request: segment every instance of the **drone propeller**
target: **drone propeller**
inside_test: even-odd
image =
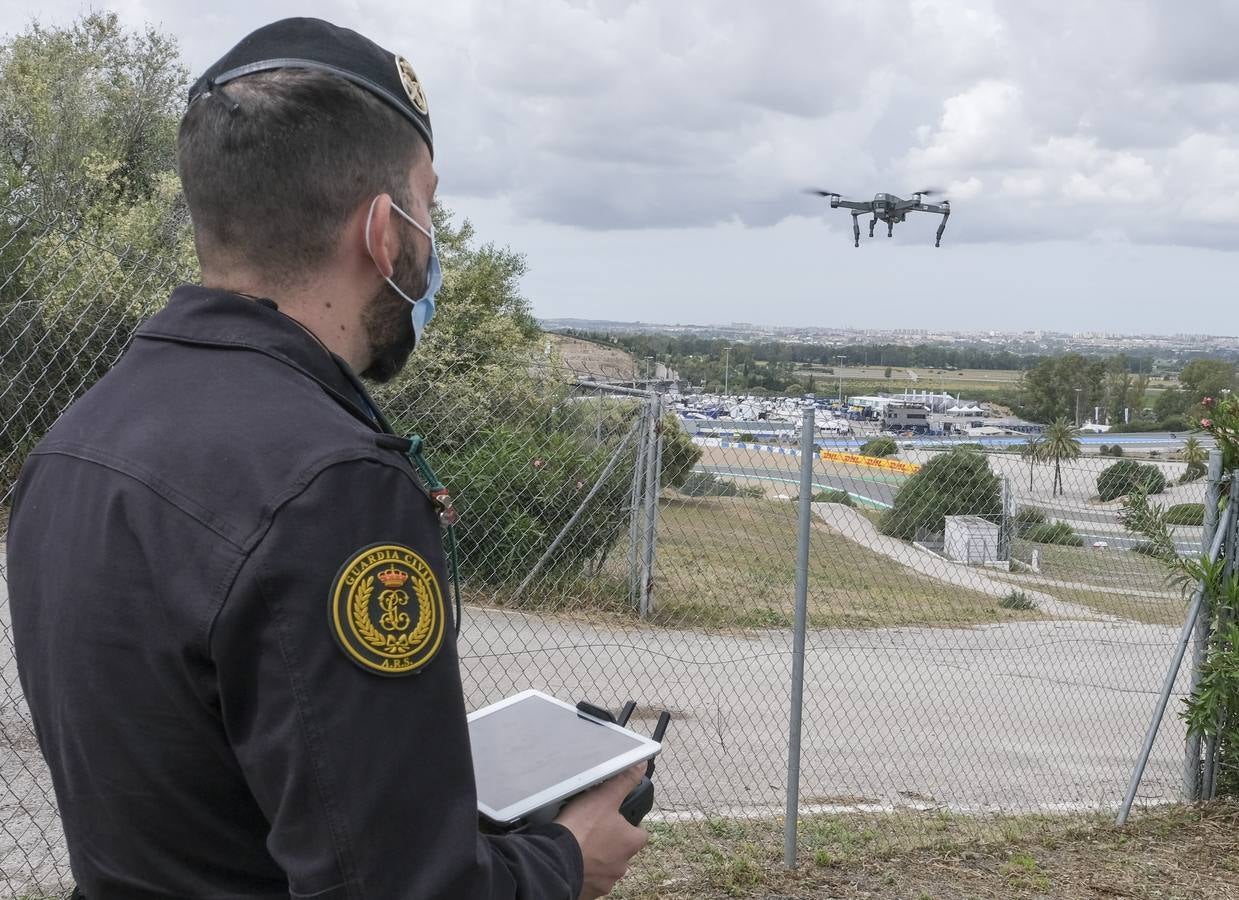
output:
[[[805,190],[808,193],[826,197],[834,196],[835,197],[840,197],[841,195],[836,192],[812,188],[810,188]]]
[[[914,195],[930,196],[935,195],[941,195],[944,191],[940,188],[929,188],[913,192]]]

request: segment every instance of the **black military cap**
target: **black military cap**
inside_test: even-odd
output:
[[[261,72],[284,68],[300,68],[324,71],[339,76],[368,91],[398,111],[414,125],[433,153],[433,140],[426,95],[412,67],[404,57],[391,53],[357,32],[314,18],[287,18],[259,28],[244,38],[208,69],[189,90],[190,104],[237,78]]]

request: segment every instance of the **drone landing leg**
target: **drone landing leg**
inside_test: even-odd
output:
[[[943,213],[943,218],[936,232],[935,247],[940,247],[940,242],[946,226],[947,220],[950,214],[948,210],[947,212]]]
[[[893,227],[894,221],[888,221],[888,238],[893,237]]]
[[[860,231],[858,221],[858,213],[852,213],[853,220],[854,240],[854,246],[858,248],[859,246]]]
[[[871,239],[874,235],[874,229],[876,225],[877,220],[876,215],[871,219],[869,226],[869,236]]]

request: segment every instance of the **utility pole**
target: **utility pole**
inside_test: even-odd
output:
[[[1076,400],[1076,406],[1075,425],[1077,429],[1080,427],[1080,397],[1082,389],[1080,388],[1075,388]]]
[[[834,357],[838,362],[836,372],[838,378],[839,402],[842,406],[842,374],[841,376],[842,361],[846,360],[847,356],[845,355],[837,355]]]
[[[729,354],[732,347],[728,346],[724,348],[725,364],[725,372],[724,397],[728,396],[729,390]]]

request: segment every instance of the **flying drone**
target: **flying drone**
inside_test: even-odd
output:
[[[859,247],[860,235],[859,216],[864,213],[872,213],[869,225],[869,237],[874,237],[874,229],[879,219],[887,224],[889,237],[893,236],[893,228],[896,223],[903,223],[909,211],[920,211],[940,214],[943,218],[936,232],[935,247],[939,246],[951,210],[949,200],[944,200],[939,203],[926,202],[922,199],[941,192],[930,189],[913,192],[912,199],[906,200],[892,194],[877,193],[872,201],[854,201],[842,199],[840,194],[820,189],[809,189],[810,193],[829,198],[831,209],[842,207],[852,211],[855,246]]]

